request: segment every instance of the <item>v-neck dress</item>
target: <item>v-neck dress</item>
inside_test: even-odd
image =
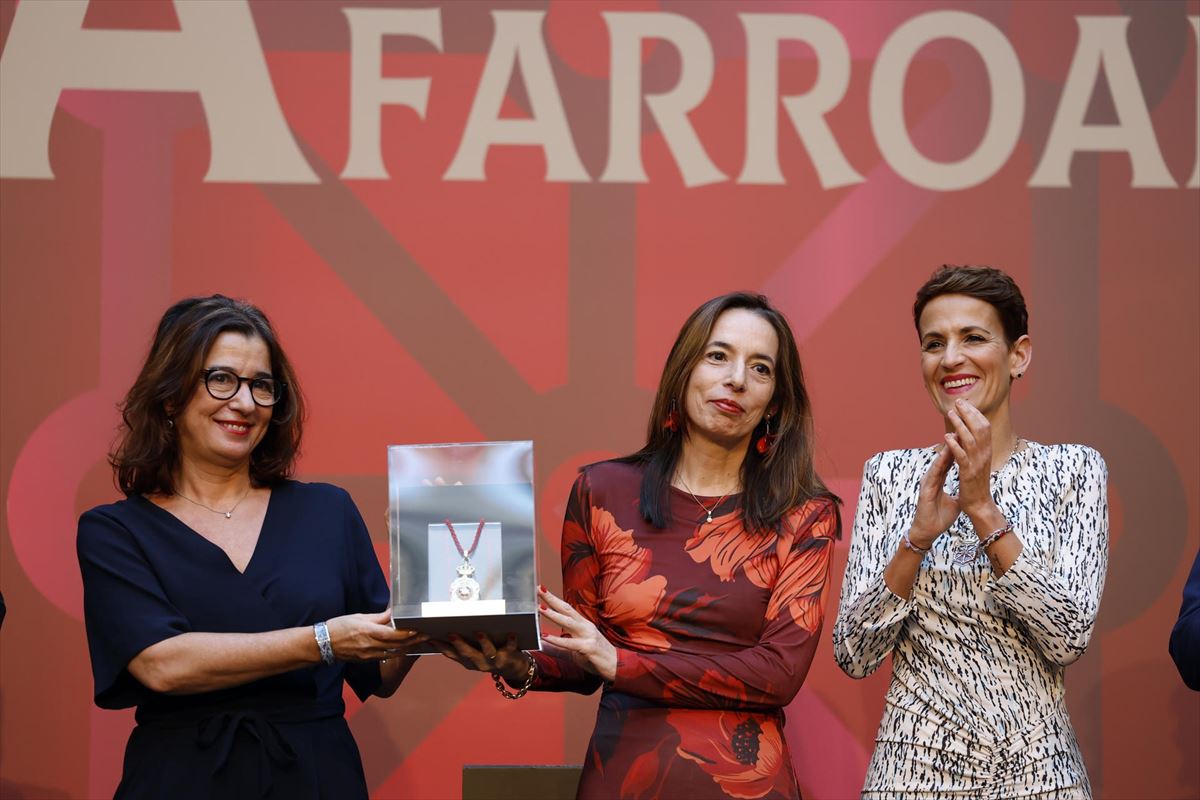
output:
[[[672,523],[662,530],[651,527],[639,513],[642,467],[631,463],[605,462],[586,467],[575,484],[568,502],[561,543],[564,598],[596,625],[617,651],[616,677],[610,684],[550,650],[534,653],[540,673],[532,689],[589,693],[604,686],[577,796],[583,800],[715,798],[749,800],[799,800],[800,792],[785,739],[783,709],[801,688],[819,642],[830,557],[841,526],[835,501],[825,497],[802,504],[783,515],[780,530],[748,531],[741,519],[741,496],[695,498],[673,490],[670,499]]]
[[[867,800],[919,800],[1047,798],[1081,800],[1091,797],[1088,778],[1065,703],[1064,669],[1084,653],[1094,627],[1107,567],[1108,524],[1105,462],[1095,450],[1081,445],[1044,445],[1028,441],[991,480],[992,497],[1022,542],[1023,550],[1003,576],[995,576],[985,555],[977,551],[978,537],[966,515],[961,514],[924,557],[908,601],[891,592],[882,576],[914,516],[921,480],[936,455],[933,448],[890,451],[876,455],[866,464],[833,639],[836,661],[852,677],[865,677],[892,655],[892,677],[862,795]],[[958,493],[958,466],[952,466],[944,484],[946,493]]]
[[[287,798],[291,800],[368,797],[360,756],[344,718],[343,685],[346,681],[363,700],[380,685],[379,665],[334,663],[299,669],[223,690],[187,695],[159,694],[140,684],[126,668],[132,658],[151,645],[186,632],[255,633],[308,625],[344,614],[376,612],[388,607],[389,591],[365,525],[348,493],[333,485],[287,481],[273,488],[256,548],[244,572],[239,572],[223,550],[141,495],[89,510],[79,520],[77,550],[83,579],[85,620],[98,707],[115,709],[136,706],[137,725],[128,742],[117,798]]]

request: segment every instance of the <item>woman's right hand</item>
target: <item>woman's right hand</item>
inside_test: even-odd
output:
[[[943,487],[947,473],[954,460],[949,448],[943,445],[921,481],[916,509],[912,525],[909,531],[909,538],[912,544],[923,549],[928,549],[939,536],[946,531],[958,516],[961,510],[957,497],[946,494]]]
[[[393,629],[390,611],[386,610],[375,614],[351,614],[333,618],[326,621],[335,658],[339,661],[360,662],[377,661],[399,655],[406,655],[408,651],[427,640],[427,636],[411,630]]]
[[[448,644],[435,640],[431,642],[432,646],[448,658],[460,664],[466,669],[492,673],[499,673],[510,685],[519,686],[524,683],[529,669],[532,657],[518,648],[515,635],[510,635],[505,646],[497,649],[486,635],[477,634],[477,646],[472,646],[461,636],[450,634]]]

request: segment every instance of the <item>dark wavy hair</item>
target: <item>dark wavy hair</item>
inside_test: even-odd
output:
[[[266,315],[252,304],[220,295],[183,299],[165,311],[142,369],[120,406],[123,421],[118,438],[109,458],[118,488],[126,495],[175,492],[174,480],[180,457],[178,433],[171,421],[191,400],[202,377],[204,359],[217,337],[226,331],[261,339],[269,350],[272,376],[285,385],[282,398],[273,406],[271,424],[251,455],[250,476],[254,486],[274,485],[291,475],[300,447],[305,410],[304,398],[295,374]]]
[[[824,497],[840,502],[825,486],[814,469],[813,419],[796,342],[786,318],[762,295],[739,292],[718,296],[697,308],[683,325],[664,366],[647,429],[647,442],[641,450],[617,460],[645,466],[640,495],[640,512],[646,521],[660,530],[671,523],[669,492],[687,432],[686,414],[681,413],[677,432],[666,429],[665,421],[673,406],[681,411],[684,407],[683,398],[693,369],[704,356],[716,321],[727,310],[747,309],[771,324],[779,341],[775,392],[769,404],[777,409],[772,418],[777,439],[766,455],[761,455],[753,445],[748,447],[741,469],[742,496],[741,515],[748,530],[779,529],[781,519],[789,510],[813,498]],[[766,423],[762,421],[751,436],[752,444],[764,433]]]
[[[1003,326],[1009,346],[1028,333],[1028,313],[1023,295],[1016,283],[1007,273],[993,267],[942,265],[917,291],[913,309],[914,324],[920,337],[920,317],[927,304],[938,296],[950,294],[962,294],[988,303],[995,308]]]

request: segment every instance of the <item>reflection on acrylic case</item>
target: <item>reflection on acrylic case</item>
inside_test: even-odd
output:
[[[442,641],[452,633],[467,637],[481,631],[500,646],[514,633],[522,649],[539,649],[536,591],[532,442],[501,442],[472,444],[389,446],[390,529],[393,619],[397,627],[415,629]]]

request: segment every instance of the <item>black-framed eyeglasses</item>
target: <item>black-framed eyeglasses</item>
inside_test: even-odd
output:
[[[210,368],[203,371],[203,381],[208,392],[214,399],[229,400],[239,392],[243,382],[249,384],[251,397],[255,404],[262,407],[274,406],[282,398],[286,384],[269,377],[250,378],[239,376],[230,370],[223,368]]]

